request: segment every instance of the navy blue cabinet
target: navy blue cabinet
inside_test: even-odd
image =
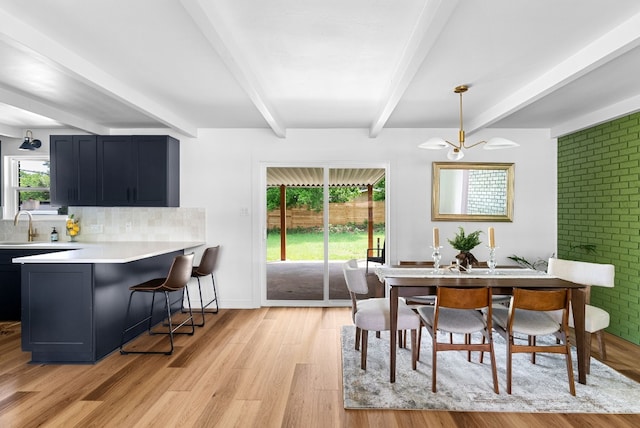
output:
[[[56,252],[52,249],[33,250],[5,249],[0,249],[0,321],[21,321],[21,268],[19,264],[12,263],[13,258],[23,257],[32,255]]]
[[[180,173],[179,168],[179,141],[169,136],[99,136],[97,142],[97,205],[102,206],[175,207],[179,206]]]
[[[165,276],[173,260],[182,251],[176,251],[125,263],[41,263],[26,263],[22,265],[22,350],[31,353],[33,363],[94,363],[119,348],[131,285]],[[136,298],[132,306],[129,320],[133,325],[147,316],[151,307],[152,296],[143,295]],[[163,299],[156,299],[153,309],[155,323],[160,323],[166,314]],[[182,301],[180,292],[174,292],[171,297],[172,311],[180,311]],[[147,323],[142,323],[125,337],[126,342],[146,331]]]
[[[54,204],[66,206],[96,206],[96,153],[96,147],[97,137],[92,135],[75,135],[71,136],[51,135],[50,140],[51,186],[51,199]]]
[[[69,136],[51,135],[50,140],[51,176],[51,196],[53,202],[60,205],[81,206],[99,206],[178,207],[180,196],[180,164],[179,141],[169,136],[156,135],[146,136],[99,136],[85,135]]]

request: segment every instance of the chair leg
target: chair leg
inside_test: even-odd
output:
[[[202,295],[202,291],[200,279],[199,277],[196,277],[198,285],[200,303],[201,305],[201,323],[195,325],[201,327],[205,325],[205,307]]]
[[[171,311],[170,303],[169,299],[169,295],[167,291],[164,292],[165,296],[165,304],[167,312],[169,330],[170,346],[170,350],[164,354],[168,355],[171,355],[174,349],[174,345],[173,334],[174,333],[172,324]]]
[[[204,306],[209,307],[207,306],[215,301],[216,307],[215,311],[213,313],[217,314],[219,311],[219,306],[217,298],[217,292],[214,274],[213,275],[213,271],[211,274],[212,282],[213,296],[213,300],[212,300],[206,305]]]
[[[436,384],[437,362],[437,331],[434,330],[432,337],[433,338],[432,343],[432,392],[436,393]]]
[[[361,339],[361,348],[362,346],[361,355],[361,368],[362,370],[366,370],[367,349],[368,341],[368,331],[363,329],[361,331],[362,338]]]
[[[492,371],[492,375],[494,387],[494,392],[499,395],[499,389],[497,373],[497,368],[496,364],[494,346],[493,339],[491,330],[485,329],[482,333],[482,345],[487,345],[488,340],[488,345],[490,356]],[[480,351],[480,362],[482,363],[484,351]]]
[[[418,335],[417,340],[418,340],[417,344],[417,348],[416,361],[419,361],[420,359],[420,353],[422,334],[422,327],[423,325],[421,320],[420,322],[420,326],[418,330]]]
[[[469,345],[471,341],[471,335],[469,334],[465,334],[465,345]],[[467,356],[468,362],[471,362],[471,352],[469,349],[467,352]]]
[[[590,375],[590,371],[591,351],[591,345],[592,339],[591,341],[592,334],[588,332],[585,332],[586,340],[586,362],[587,360],[586,369],[586,373]]]
[[[570,344],[568,338],[568,330],[563,335],[564,345],[565,343],[565,353],[567,369],[568,375],[569,387],[571,395],[576,396],[574,377],[572,364],[571,351]]]
[[[360,348],[361,330],[359,327],[356,327],[355,346],[355,350],[359,350]]]
[[[413,370],[417,370],[417,362],[419,351],[419,342],[417,338],[417,332],[415,329],[411,330],[411,337],[412,359],[412,368]]]
[[[536,344],[536,336],[528,336],[528,342],[529,346],[535,346]],[[536,353],[534,352],[532,352],[531,356],[531,360],[532,364],[536,364]]]
[[[513,341],[514,339],[512,335],[509,335],[507,346],[507,393],[510,394],[512,393],[511,389],[512,381],[512,351]]]
[[[130,310],[133,296],[136,291],[131,291],[127,308],[127,312],[125,316],[124,326],[123,331],[121,337],[120,352],[122,355],[131,354],[168,354],[163,351],[128,351],[124,349],[124,341],[126,332],[130,331],[147,321],[148,321],[147,330],[150,335],[154,334],[151,329],[153,324],[152,323],[153,312],[155,300],[155,292],[152,293],[152,301],[150,310],[149,315],[145,318],[139,321],[135,324],[131,326],[127,327],[128,319],[130,314]]]
[[[606,350],[604,334],[603,330],[600,330],[596,332],[595,333],[598,343],[600,352],[600,356],[603,361],[606,360]]]

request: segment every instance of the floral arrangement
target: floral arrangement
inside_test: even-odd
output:
[[[478,230],[466,235],[463,228],[459,226],[459,231],[453,240],[448,239],[449,244],[455,249],[461,252],[455,257],[459,260],[461,265],[466,267],[475,265],[479,262],[470,251],[481,243],[479,236],[482,232]]]
[[[79,219],[74,218],[74,214],[70,214],[66,222],[66,227],[67,235],[69,235],[70,236],[72,241],[75,240],[76,236],[80,233],[80,230]]]

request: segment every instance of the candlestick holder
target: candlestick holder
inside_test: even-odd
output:
[[[496,265],[496,254],[495,252],[497,247],[488,247],[489,249],[489,257],[487,263],[489,270],[489,274],[494,274],[497,272],[495,271]]]
[[[430,247],[433,248],[432,258],[434,262],[434,273],[439,273],[440,271],[440,263],[442,255],[441,256],[440,249],[444,247],[440,246],[436,247]]]

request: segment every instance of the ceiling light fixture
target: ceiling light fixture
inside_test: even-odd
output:
[[[37,149],[41,147],[42,144],[40,140],[36,139],[33,139],[33,135],[31,130],[27,130],[25,138],[23,142],[19,148],[21,150],[28,150],[32,151]]]
[[[455,87],[454,92],[460,95],[460,118],[459,143],[455,144],[438,137],[432,138],[421,144],[417,147],[425,149],[437,150],[446,148],[450,149],[447,155],[447,159],[454,161],[461,160],[464,156],[462,149],[468,149],[484,143],[483,149],[487,150],[491,150],[507,148],[519,146],[519,144],[507,139],[499,137],[495,137],[491,138],[487,141],[482,141],[469,145],[465,145],[465,132],[463,129],[463,113],[462,94],[468,90],[468,86],[464,85]]]

